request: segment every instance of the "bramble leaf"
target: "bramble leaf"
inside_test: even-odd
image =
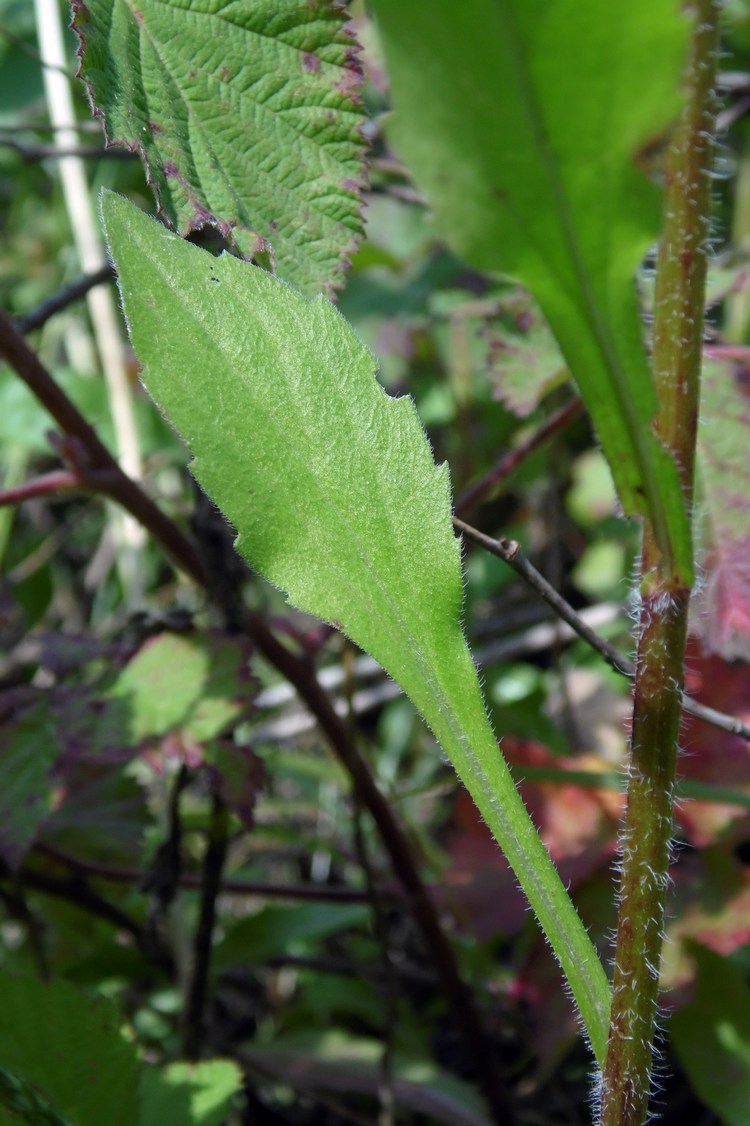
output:
[[[450,488],[446,465],[437,467],[411,400],[390,398],[374,378],[375,361],[334,307],[321,297],[312,302],[271,276],[227,255],[216,258],[175,238],[122,198],[105,192],[101,205],[134,347],[144,367],[143,383],[193,451],[192,473],[240,533],[236,545],[255,570],[285,592],[292,604],[337,626],[381,663],[410,697],[446,751],[510,861],[566,973],[598,1058],[604,1055],[610,994],[603,968],[517,792],[487,717],[478,677],[461,628],[462,588],[460,545],[452,532]]]
[[[355,46],[345,29],[344,16],[324,0],[255,0],[251,3],[229,3],[210,0],[73,0],[74,26],[81,40],[81,74],[88,86],[94,111],[103,117],[109,140],[141,153],[162,214],[182,235],[210,222],[248,258],[260,251],[269,252],[280,276],[310,293],[336,288],[362,230],[360,191],[363,179],[361,124],[363,117],[355,97],[360,78]]]
[[[649,515],[662,548],[688,582],[692,565],[689,529],[675,464],[651,431],[658,402],[646,359],[634,274],[645,253],[657,241],[661,223],[660,192],[642,169],[680,109],[680,77],[688,26],[674,0],[635,0],[625,5],[604,5],[598,0],[468,0],[458,5],[427,0],[373,0],[388,66],[395,109],[391,137],[434,209],[437,222],[454,249],[475,267],[516,278],[534,294],[552,328],[598,432],[627,515]]]
[[[120,1023],[115,1004],[102,997],[91,999],[63,980],[48,982],[3,974],[0,981],[3,1003],[0,1007],[0,1064],[22,1082],[28,1083],[72,1126],[95,1126],[102,1121],[102,1111],[106,1106],[106,1120],[114,1126],[129,1126],[140,1122],[138,1099],[139,1063],[135,1048],[120,1032]]]

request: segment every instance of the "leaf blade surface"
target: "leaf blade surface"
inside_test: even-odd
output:
[[[679,111],[679,85],[687,25],[672,0],[637,0],[627,5],[602,5],[596,0],[472,0],[460,5],[431,0],[374,0],[390,76],[396,114],[391,129],[393,140],[435,210],[437,222],[449,243],[473,266],[510,275],[531,290],[540,303],[584,399],[612,469],[626,514],[650,516],[661,545],[688,580],[691,574],[690,535],[675,464],[651,431],[658,403],[645,355],[640,311],[634,281],[635,270],[661,230],[660,192],[639,167]]]
[[[218,259],[177,239],[121,198],[105,192],[101,205],[133,342],[143,364],[145,386],[190,447],[195,458],[191,471],[239,532],[237,549],[296,606],[336,625],[382,664],[411,698],[452,761],[513,866],[568,977],[597,1057],[603,1059],[610,996],[603,968],[518,795],[487,716],[477,674],[461,628],[462,585],[459,543],[452,532],[449,482],[446,466],[437,467],[411,400],[390,398],[374,378],[374,360],[337,311],[321,297],[311,302],[270,275],[226,255]]]
[[[182,235],[210,221],[248,258],[259,250],[269,250],[281,275],[309,293],[335,288],[361,231],[362,142],[359,130],[363,117],[355,98],[360,76],[353,43],[345,32],[343,16],[322,0],[255,0],[251,3],[225,3],[217,0],[74,0],[74,26],[81,40],[81,74],[87,84],[95,111],[104,118],[108,138],[141,153],[163,215]]]

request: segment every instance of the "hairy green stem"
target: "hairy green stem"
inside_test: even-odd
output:
[[[664,914],[673,813],[673,796],[681,706],[689,592],[658,547],[652,527],[644,527],[639,633],[626,821],[622,841],[622,866],[609,1044],[602,1080],[601,1126],[641,1126],[648,1116]],[[667,156],[665,225],[658,255],[655,303],[653,367],[659,402],[656,430],[677,461],[687,508],[692,506],[710,204],[710,164],[718,35],[718,0],[698,0],[687,8],[694,22],[687,68],[687,102]]]

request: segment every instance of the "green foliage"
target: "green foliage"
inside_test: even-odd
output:
[[[695,627],[711,651],[719,653],[728,660],[749,658],[748,631],[750,624],[750,579],[746,562],[750,545],[750,515],[748,511],[745,479],[739,470],[746,458],[747,438],[750,415],[744,369],[736,370],[729,364],[714,361],[705,363],[701,401],[701,440],[698,449],[698,471],[701,523],[702,562],[707,571],[707,583],[699,596]]]
[[[96,1126],[105,1118],[116,1126],[219,1126],[242,1083],[240,1071],[232,1061],[216,1060],[196,1064],[178,1063],[161,1069],[141,1063],[134,1045],[121,1033],[117,1007],[102,997],[90,999],[63,981],[45,983],[29,978],[15,978],[3,975],[0,985],[4,1002],[0,1014],[0,1103],[33,1126],[60,1126],[60,1119],[69,1126]]]
[[[743,1126],[747,1119],[747,1109],[750,1098],[750,994],[745,977],[724,957],[706,947],[694,943],[689,947],[698,970],[698,985],[693,999],[671,1018],[670,1030],[677,1055],[692,1084],[706,1105],[716,1113],[724,1126]]]
[[[677,3],[636,1],[625,10],[584,0],[467,0],[466,5],[378,0],[380,35],[362,0],[340,7],[327,0],[74,0],[82,68],[76,108],[84,113],[87,90],[112,143],[140,152],[165,222],[206,245],[205,222],[232,248],[282,277],[184,246],[116,198],[106,204],[146,383],[197,454],[196,473],[229,514],[245,555],[276,591],[235,555],[220,516],[181,471],[185,448],[132,377],[146,491],[196,546],[209,577],[204,591],[174,572],[157,541],[142,548],[143,598],[135,614],[113,566],[121,544],[79,435],[51,436],[48,412],[8,368],[0,371],[0,470],[5,488],[40,485],[33,500],[0,507],[0,971],[10,1010],[0,1050],[0,1122],[68,1126],[125,1115],[138,1126],[234,1126],[240,1117],[327,1122],[329,1093],[355,1119],[373,1122],[392,1096],[398,1122],[488,1123],[480,1064],[419,914],[344,757],[331,757],[305,677],[313,675],[404,833],[498,1067],[528,1117],[590,1119],[583,1047],[568,1051],[581,1029],[493,828],[563,960],[601,1062],[607,1025],[606,954],[613,925],[612,858],[622,799],[627,685],[555,623],[498,557],[453,540],[447,467],[458,498],[496,465],[513,465],[469,519],[485,532],[515,538],[561,590],[620,603],[634,568],[638,527],[618,517],[605,460],[580,417],[529,455],[524,446],[553,417],[570,373],[583,393],[628,511],[654,514],[684,564],[687,550],[671,464],[652,438],[654,393],[644,360],[642,313],[652,313],[650,270],[632,274],[659,234],[659,147],[680,100],[677,78],[686,28]],[[704,600],[689,666],[690,690],[726,712],[745,715],[748,670],[704,650],[741,654],[746,637],[746,265],[738,246],[714,271],[709,300],[736,305],[730,326],[716,313],[711,344],[733,343],[732,364],[709,369],[703,401]],[[689,936],[729,951],[744,940],[750,892],[733,846],[746,837],[750,766],[744,741],[686,719],[677,812],[680,834],[662,985],[686,987],[695,975]],[[9,312],[23,313],[78,274],[55,160],[37,159],[55,139],[46,121],[32,7],[20,0],[0,0],[0,199],[4,203],[0,285]],[[695,1092],[728,1122],[738,1121],[747,1068],[741,976],[698,952],[701,983],[673,1025],[676,1049]],[[112,449],[111,407],[83,306],[70,305],[27,339],[69,397]],[[416,702],[479,803],[462,791],[412,707],[375,661],[295,610],[281,591],[369,647]],[[366,235],[338,304],[352,328],[315,294],[341,287],[361,228],[359,191],[364,182],[359,81],[371,144]],[[101,158],[88,165],[91,180],[144,202],[146,185],[138,161]],[[733,72],[745,71],[746,2],[723,5]],[[282,672],[249,642],[247,622],[270,629],[302,673]],[[585,607],[597,629],[626,649],[629,628],[612,603]],[[489,722],[459,621],[464,619],[508,765],[543,843],[522,808]],[[743,238],[742,176],[718,214]],[[44,475],[62,468],[77,487],[58,493]],[[741,162],[748,152],[741,120],[734,129]]]
[[[504,272],[526,285],[539,301],[579,387],[611,465],[625,512],[650,516],[666,553],[675,555],[685,581],[691,578],[690,538],[675,466],[650,432],[657,400],[646,360],[634,272],[660,230],[659,192],[637,165],[675,117],[688,26],[672,0],[604,7],[596,0],[562,2],[473,0],[460,6],[396,0],[375,0],[396,110],[391,135],[435,209],[440,228],[453,247],[478,269]]]
[[[410,697],[446,751],[510,861],[568,977],[596,1054],[604,1055],[609,994],[603,969],[522,803],[488,721],[476,672],[459,621],[462,600],[459,544],[452,533],[447,467],[436,468],[411,400],[388,398],[374,379],[373,360],[334,308],[321,297],[312,303],[277,280],[226,255],[218,259],[175,238],[121,198],[105,194],[102,211],[132,339],[144,367],[144,384],[192,450],[194,475],[239,532],[237,546],[254,568],[286,593],[293,605],[337,626],[382,665]],[[164,312],[169,311],[169,332],[164,332]]]
[[[242,1074],[237,1064],[229,1060],[214,1059],[194,1063],[176,1062],[161,1069],[143,1068],[141,1078],[141,1126],[218,1126],[225,1121],[231,1106],[242,1086]]]
[[[353,45],[343,26],[343,18],[324,0],[294,0],[280,5],[273,0],[231,5],[212,0],[131,3],[125,0],[74,0],[75,26],[82,41],[82,69],[96,111],[103,115],[110,139],[142,153],[160,208],[182,235],[211,222],[247,257],[265,250],[283,276],[311,294],[335,286],[361,230],[359,187],[361,179],[361,111],[353,98],[359,81]]]
[[[179,729],[186,738],[199,742],[206,742],[217,737],[248,708],[247,683],[243,683],[239,666],[243,653],[243,643],[227,638],[184,637],[164,634],[146,643],[103,695],[121,724],[126,715],[124,737],[135,745]]]
[[[121,1035],[116,1007],[102,998],[90,1001],[64,981],[45,983],[27,978],[12,978],[4,975],[1,984],[3,1002],[0,1008],[0,1066],[32,1084],[72,1126],[98,1126],[102,1119],[102,1108],[106,1106],[108,1120],[115,1126],[129,1126],[140,1121],[138,1091],[139,1065],[134,1047]]]

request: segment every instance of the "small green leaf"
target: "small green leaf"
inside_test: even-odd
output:
[[[344,27],[345,16],[325,0],[250,0],[241,4],[220,0],[73,0],[74,26],[81,40],[81,71],[96,111],[103,116],[109,139],[141,153],[162,213],[183,235],[207,222],[215,224],[247,257],[267,249],[280,275],[308,293],[335,288],[362,231],[360,190],[363,176],[361,126],[364,117],[354,97],[361,77],[354,46]]]
[[[126,716],[126,731],[120,734],[135,745],[146,739],[162,736],[173,730],[179,730],[197,742],[204,742],[215,738],[247,709],[250,685],[240,680],[240,667],[245,655],[242,641],[218,636],[180,636],[166,633],[146,642],[117,678],[106,694],[107,700],[120,702],[122,709],[113,713],[122,726],[122,714]]]
[[[671,1018],[671,1034],[676,1054],[694,1089],[703,1102],[715,1112],[726,1126],[746,1126],[750,1101],[750,992],[745,978],[723,957],[706,947],[692,943],[690,949],[698,968],[698,985],[694,998]]]
[[[661,220],[659,191],[640,167],[679,111],[680,75],[689,27],[675,0],[631,0],[626,4],[602,4],[600,0],[471,0],[458,4],[427,0],[374,0],[396,109],[391,137],[434,208],[438,224],[456,251],[477,268],[508,274],[529,288],[541,305],[594,422],[626,512],[650,516],[661,548],[676,561],[686,582],[691,576],[690,534],[675,463],[651,432],[658,404],[643,345],[643,329],[633,276],[644,255],[658,238]]]
[[[231,926],[217,945],[213,964],[220,968],[249,962],[255,966],[277,955],[302,948],[306,950],[313,944],[355,925],[367,925],[371,912],[369,905],[301,903],[295,906],[270,905]]]
[[[218,259],[175,238],[122,198],[105,192],[102,209],[133,343],[143,365],[145,386],[192,449],[194,475],[239,532],[237,546],[254,568],[286,593],[294,605],[336,625],[382,664],[414,702],[453,762],[510,861],[563,966],[598,1058],[604,1058],[610,994],[603,968],[517,792],[488,720],[478,678],[461,627],[462,589],[460,547],[452,532],[447,466],[436,467],[411,399],[390,399],[374,378],[374,361],[335,308],[322,298],[310,301],[262,271],[226,255]]]
[[[242,1088],[243,1079],[241,1070],[234,1061],[215,1059],[193,1063],[176,1062],[161,1068],[143,1068],[141,1084],[141,1126],[219,1126],[226,1121],[234,1098]]]
[[[10,1072],[20,1081],[31,1084],[59,1115],[73,1126],[101,1126],[103,1118],[112,1126],[132,1126],[139,1121],[137,1087],[140,1067],[134,1046],[122,1037],[115,1005],[103,998],[91,999],[62,980],[48,983],[29,978],[14,978],[4,974],[0,980],[0,1067]]]

